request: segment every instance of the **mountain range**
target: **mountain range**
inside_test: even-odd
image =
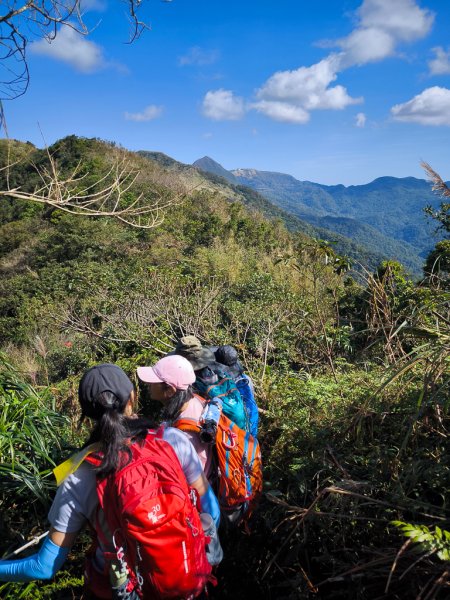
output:
[[[414,273],[419,275],[424,258],[434,246],[438,238],[435,234],[435,224],[428,220],[423,210],[426,205],[439,206],[439,198],[432,192],[430,184],[424,180],[413,178],[380,177],[368,184],[351,186],[337,185],[329,186],[307,181],[301,181],[288,174],[250,169],[236,169],[229,172],[211,158],[205,157],[192,163],[196,168],[224,179],[234,186],[244,186],[253,189],[284,211],[325,232],[325,238],[335,235],[344,236],[372,253],[400,261]]]
[[[182,180],[189,189],[204,189],[217,194],[231,202],[240,202],[252,211],[260,212],[267,218],[273,220],[281,220],[291,233],[298,232],[310,237],[332,241],[334,250],[338,253],[349,257],[355,266],[359,264],[370,271],[374,270],[380,262],[389,256],[394,257],[402,255],[404,264],[413,275],[420,276],[421,272],[422,261],[410,253],[406,249],[395,247],[392,252],[385,253],[378,244],[373,244],[371,248],[360,244],[346,236],[317,225],[313,225],[282,208],[249,186],[243,185],[228,172],[224,169],[215,173],[182,163],[160,152],[150,151],[139,151],[138,154],[152,163],[157,163],[176,179]],[[228,176],[224,177],[223,170]]]

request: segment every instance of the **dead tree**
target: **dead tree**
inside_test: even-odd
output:
[[[196,279],[183,282],[155,272],[147,275],[148,280],[141,282],[140,291],[132,293],[122,301],[111,300],[111,304],[105,305],[104,310],[88,314],[81,312],[75,307],[69,307],[65,315],[53,316],[63,330],[80,333],[90,338],[95,338],[120,344],[132,343],[143,348],[151,349],[157,353],[165,354],[173,348],[180,337],[189,334],[194,334],[204,341],[208,342],[207,336],[209,331],[218,329],[220,318],[219,303],[224,283],[216,278]],[[105,289],[103,294],[106,299],[109,293]]]

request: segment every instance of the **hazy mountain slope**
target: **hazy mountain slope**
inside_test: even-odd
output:
[[[422,259],[417,256],[416,248],[412,245],[406,242],[400,241],[382,234],[374,227],[353,219],[342,217],[327,216],[318,218],[312,220],[317,226],[355,240],[364,240],[364,246],[370,253],[378,253],[382,252],[386,257],[396,259],[400,256],[402,257],[401,261],[410,271],[418,273],[422,267]]]
[[[138,151],[139,155],[162,166],[190,187],[198,189],[206,189],[220,194],[230,201],[240,201],[248,208],[260,212],[270,219],[278,219],[282,221],[290,232],[300,232],[308,236],[333,241],[336,252],[348,256],[355,262],[360,263],[370,270],[374,269],[382,260],[394,257],[383,253],[377,248],[370,250],[344,235],[328,230],[323,226],[313,225],[278,206],[250,187],[239,185],[235,185],[223,177],[217,174],[225,170],[211,159],[207,161],[199,161],[204,165],[213,168],[217,173],[213,173],[181,163],[160,152]],[[416,275],[420,274],[421,263],[412,261],[405,261],[405,265]]]
[[[424,206],[428,204],[436,206],[440,200],[432,193],[430,185],[426,181],[410,177],[401,179],[390,177],[382,177],[366,185],[346,187],[342,185],[328,186],[306,181],[300,181],[287,174],[249,169],[236,169],[230,173],[241,183],[257,191],[282,209],[317,227],[322,227],[328,230],[327,237],[339,234],[352,239],[359,246],[364,246],[370,251],[399,260],[416,273],[420,272],[424,258],[435,244],[434,225],[427,220],[423,212]],[[220,172],[224,169],[210,158],[206,157],[198,161],[202,169]]]
[[[245,185],[254,189],[276,203],[283,208],[301,217],[311,215],[317,216],[333,214],[339,216],[339,209],[332,195],[317,184],[305,181],[300,182],[290,175],[273,172],[258,171],[251,169],[239,169],[232,172],[239,181],[241,185]]]
[[[348,256],[354,261],[361,264],[372,271],[383,259],[396,258],[398,253],[395,248],[391,248],[392,244],[385,242],[378,245],[374,244],[370,247],[360,244],[350,236],[338,231],[334,231],[319,220],[314,224],[300,218],[288,211],[284,210],[250,187],[242,185],[235,186],[226,182],[221,176],[203,171],[203,176],[213,184],[221,186],[222,192],[227,188],[232,195],[237,195],[246,206],[261,212],[269,218],[282,220],[289,231],[294,232],[298,231],[312,237],[331,241],[336,252]],[[408,257],[405,252],[404,265],[415,275],[420,275],[423,262],[415,257]],[[386,247],[388,251],[380,251]]]
[[[358,186],[336,186],[325,189],[336,199],[342,216],[346,216],[366,222],[385,234],[414,244],[421,248],[428,250],[430,246],[430,236],[433,232],[434,225],[427,220],[423,213],[424,206],[428,204],[438,206],[439,198],[432,192],[430,184],[426,181],[410,177],[405,178],[381,177],[366,185]]]
[[[437,206],[439,201],[428,182],[411,177],[403,178],[381,177],[366,185],[352,186],[327,186],[306,181],[299,181],[289,175],[267,172],[261,172],[250,169],[238,169],[232,173],[244,184],[256,189],[283,208],[311,222],[317,222],[317,217],[325,216],[346,217],[374,227],[384,236],[409,243],[414,247],[417,256],[425,256],[434,245],[434,225],[427,220],[422,209],[428,204]],[[358,237],[358,242],[367,243],[364,238]]]

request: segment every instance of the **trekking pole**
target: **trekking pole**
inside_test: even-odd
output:
[[[4,557],[0,560],[7,560],[13,558],[19,554],[24,550],[34,545],[37,545],[42,539],[48,535],[49,531],[46,531],[46,532],[34,538],[21,547],[12,552],[5,557]]]

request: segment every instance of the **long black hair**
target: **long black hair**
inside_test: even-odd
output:
[[[145,418],[131,417],[124,415],[124,408],[117,402],[117,398],[112,391],[103,391],[95,398],[96,405],[103,408],[102,414],[95,421],[95,426],[86,444],[99,443],[102,456],[102,461],[96,472],[98,477],[103,478],[123,467],[130,462],[132,455],[129,445],[130,441],[133,443],[138,442],[142,443],[146,438],[148,430],[155,427],[155,423]]]
[[[177,390],[164,407],[161,414],[162,419],[170,425],[174,423],[179,416],[184,405],[192,399],[193,395],[192,386],[190,386],[185,390]],[[167,386],[168,388],[171,386]]]

